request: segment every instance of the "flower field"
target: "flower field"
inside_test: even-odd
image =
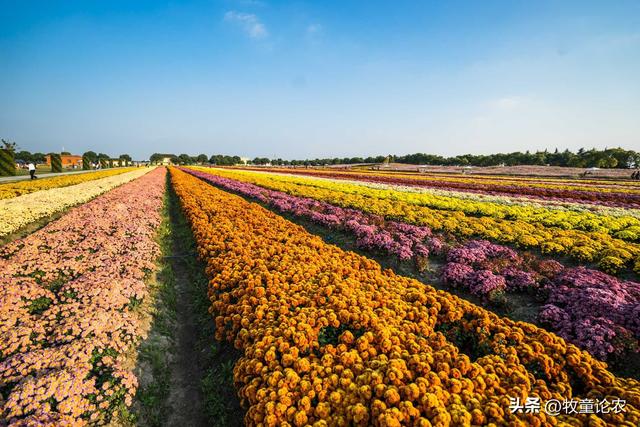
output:
[[[18,196],[0,200],[0,238],[10,235],[25,226],[38,220],[48,217],[65,209],[85,202],[118,186],[140,177],[150,170],[131,168],[127,170],[104,171],[108,172],[114,172],[102,177],[93,177],[91,173],[73,176],[77,178],[85,177],[84,181],[63,187],[43,187],[39,190]],[[41,182],[54,181],[59,177],[55,177]],[[4,186],[13,184],[0,184],[0,192]],[[88,176],[92,176],[90,180]]]
[[[382,252],[396,257],[403,261],[412,260],[418,265],[432,258],[441,259],[444,264],[439,274],[442,282],[480,297],[491,299],[504,293],[539,292],[547,297],[540,303],[539,320],[549,329],[582,348],[603,359],[635,351],[639,348],[640,330],[636,311],[640,305],[640,284],[626,281],[592,270],[568,268],[557,262],[537,258],[529,254],[525,255],[508,247],[481,240],[453,241],[441,233],[435,233],[432,229],[394,221],[386,221],[381,217],[307,198],[298,197],[204,172],[187,169],[187,171],[219,187],[256,199],[273,207],[278,211],[302,217],[327,227],[344,231],[355,236],[357,245],[362,248]],[[589,334],[575,334],[582,324],[601,324],[598,329],[588,328]]]
[[[560,226],[543,226],[536,216],[527,216],[525,207],[509,206],[512,211],[524,210],[519,219],[513,219],[488,216],[473,216],[460,209],[474,202],[459,200],[449,204],[446,210],[433,208],[414,202],[421,199],[428,200],[436,196],[370,188],[353,184],[244,171],[218,170],[216,173],[294,195],[322,200],[335,205],[351,208],[416,225],[426,226],[434,230],[453,234],[464,238],[479,237],[524,248],[534,248],[543,254],[568,256],[576,262],[592,263],[605,272],[615,274],[629,269],[640,274],[640,244],[607,234],[606,228],[598,224],[614,224],[620,218],[604,216],[594,223],[594,231],[587,231],[572,227],[571,221],[567,219]],[[630,221],[630,226],[624,232],[629,239],[635,240],[637,231],[636,218],[626,216],[623,221]],[[560,212],[555,216],[578,217],[585,214],[589,220],[589,213],[577,214]],[[582,223],[583,229],[589,225]]]
[[[220,399],[215,375],[226,375],[234,402],[218,403],[218,408],[243,408],[224,417],[227,421],[243,417],[245,425],[268,426],[415,425],[419,426],[492,425],[533,426],[556,425],[640,425],[640,375],[633,371],[640,348],[640,211],[612,199],[601,205],[572,196],[562,200],[525,194],[499,194],[490,188],[502,186],[634,196],[638,186],[593,180],[579,182],[544,179],[485,177],[487,192],[361,179],[359,175],[429,181],[429,175],[335,172],[335,176],[320,176],[326,171],[303,171],[307,177],[275,171],[198,167],[170,167],[151,169],[137,169],[32,191],[0,200],[1,236],[12,240],[0,247],[0,426],[67,425],[146,425],[140,407],[170,425],[184,406],[178,399],[192,399],[181,384],[186,383],[201,389],[207,400]],[[511,410],[514,401],[624,402],[624,410],[559,414]],[[185,359],[200,363],[201,346],[220,349],[224,342],[237,354],[224,371],[200,367],[203,378],[180,377]],[[211,326],[170,311],[164,314],[172,323],[155,318],[163,313],[149,309],[165,297],[164,310],[196,291],[206,298],[200,307]],[[203,285],[186,293],[151,287],[149,280],[194,287],[192,279]],[[536,313],[526,322],[502,308],[525,303]],[[359,249],[359,254],[325,243],[325,237],[340,236]],[[165,376],[157,382],[144,363],[165,360]],[[161,353],[145,353],[159,338],[152,328],[156,321],[163,331]],[[204,345],[188,337],[182,350],[185,328],[201,328]],[[14,234],[33,222],[42,227],[19,239]],[[163,233],[191,241],[179,247],[169,244]],[[469,178],[434,176],[434,181],[463,183]],[[627,360],[632,369],[621,369]]]
[[[216,323],[216,338],[232,341],[244,354],[234,369],[234,379],[247,412],[244,423],[251,425],[481,425],[553,425],[562,422],[572,425],[637,425],[640,420],[640,384],[635,380],[616,377],[608,371],[604,363],[551,333],[530,324],[508,320],[450,294],[384,269],[369,259],[324,243],[321,239],[257,205],[217,189],[178,169],[170,170],[173,185],[192,228],[200,256],[211,279],[209,294]],[[626,400],[625,412],[593,415],[570,414],[555,418],[547,414],[512,413],[507,407],[512,398],[538,397],[543,400],[579,398]],[[509,256],[487,242],[464,250]],[[568,288],[583,277],[585,270],[570,270],[562,279]],[[408,234],[418,231],[423,238],[430,237],[426,229],[403,229],[399,222],[396,230]],[[301,201],[300,211],[315,206]],[[479,274],[476,280],[489,282]],[[294,202],[281,199],[273,203]]]
[[[640,208],[640,189],[635,185],[621,185],[605,181],[573,181],[569,183],[565,180],[550,180],[546,179],[489,177],[480,176],[430,175],[375,172],[353,172],[318,170],[287,170],[280,171],[302,175],[319,176],[340,179],[353,179],[372,182],[447,189],[495,195],[513,195],[520,196],[524,195],[546,200],[568,201],[588,203],[594,203],[600,205]]]
[[[65,175],[48,178],[40,178],[36,180],[29,180],[0,184],[0,199],[6,199],[38,191],[55,188],[64,187],[111,176],[117,175],[137,169],[130,166],[130,168],[122,168],[105,170],[76,174]]]
[[[78,425],[108,421],[117,407],[130,405],[136,390],[137,380],[125,356],[141,338],[142,330],[134,310],[147,296],[145,275],[155,268],[154,261],[160,251],[154,237],[159,223],[165,184],[165,169],[157,169],[143,176],[144,172],[130,172],[105,179],[110,180],[101,184],[99,180],[78,184],[85,191],[79,195],[84,198],[106,193],[70,211],[66,215],[24,238],[12,242],[0,248],[0,410],[0,425],[45,425],[49,426]],[[71,197],[73,186],[60,189]],[[37,195],[44,192],[37,192],[16,199]]]

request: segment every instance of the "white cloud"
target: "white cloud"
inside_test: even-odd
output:
[[[233,11],[228,11],[224,16],[224,20],[239,26],[248,36],[254,39],[261,39],[266,38],[269,34],[266,27],[255,14],[244,13]]]
[[[499,98],[490,102],[490,106],[495,109],[502,110],[508,110],[506,111],[514,110],[522,106],[526,102],[526,98],[515,96],[508,96],[506,97]]]
[[[322,25],[318,24],[311,24],[307,27],[306,31],[308,35],[313,35],[321,33],[323,30],[323,29]]]

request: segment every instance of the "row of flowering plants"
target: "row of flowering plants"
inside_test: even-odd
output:
[[[395,171],[375,170],[360,170],[355,173],[377,176],[397,176],[414,179],[418,181],[450,181],[472,183],[505,184],[532,187],[563,189],[591,189],[608,192],[620,192],[639,193],[640,189],[637,183],[632,181],[593,179],[555,178],[542,176],[534,177],[474,174],[473,175],[457,174],[427,173],[417,173],[409,171],[399,172]],[[337,171],[344,174],[352,174],[354,171]]]
[[[542,204],[526,198],[509,196],[496,196],[447,190],[374,183],[363,181],[343,181],[373,189],[382,190],[376,193],[376,198],[399,199],[405,202],[441,210],[460,211],[470,216],[514,219],[546,226],[606,233],[623,240],[640,241],[640,210],[625,208],[614,208],[589,204],[572,203],[570,202],[559,204],[549,202]]]
[[[521,253],[508,247],[481,240],[471,240],[460,243],[428,228],[392,221],[351,209],[347,209],[312,199],[297,197],[251,184],[195,170],[185,169],[189,173],[224,189],[259,200],[282,212],[307,219],[324,226],[352,234],[360,248],[377,251],[398,257],[402,261],[413,260],[419,268],[429,265],[428,260],[435,257],[444,263],[439,272],[443,283],[492,302],[500,301],[505,293],[522,292],[533,294],[541,301],[540,321],[549,329],[602,359],[611,359],[639,350],[640,331],[637,326],[637,312],[640,308],[640,285],[634,282],[621,280],[601,272],[585,269],[566,268],[555,260],[543,260],[528,253]],[[586,333],[575,332],[583,330],[582,325],[600,325]],[[563,322],[555,322],[553,315],[562,317]],[[595,312],[591,307],[599,307]]]
[[[566,201],[548,200],[538,199],[526,196],[504,195],[492,195],[486,194],[434,188],[412,186],[343,179],[342,182],[348,182],[372,188],[400,191],[409,193],[432,194],[440,196],[450,197],[478,202],[488,202],[511,206],[523,206],[531,208],[544,208],[557,211],[564,211],[572,213],[581,212],[595,214],[599,216],[624,217],[629,217],[640,219],[640,209],[617,207],[602,206],[597,204]],[[313,178],[323,180],[335,180],[335,178],[317,177]],[[276,174],[281,172],[270,172]]]
[[[234,369],[234,378],[243,405],[248,408],[245,420],[246,425],[387,425],[552,425],[560,421],[544,413],[510,412],[509,398],[568,399],[586,397],[593,399],[617,399],[626,401],[625,410],[598,414],[568,414],[561,421],[574,425],[636,425],[640,420],[640,382],[617,377],[607,371],[606,365],[556,336],[530,324],[510,321],[465,301],[411,279],[384,270],[374,261],[325,243],[298,226],[256,204],[217,189],[180,170],[171,169],[172,182],[195,237],[200,258],[206,263],[206,273],[211,277],[209,292],[216,324],[216,339],[231,341],[243,354]]]
[[[64,216],[25,238],[14,241],[0,248],[0,412],[0,425],[22,426],[45,425],[52,426],[89,424],[109,421],[115,411],[125,405],[130,405],[137,386],[137,381],[126,353],[132,349],[144,332],[135,309],[148,295],[144,280],[147,273],[154,269],[154,262],[159,253],[154,233],[160,223],[165,181],[165,168],[156,170],[70,211]]]
[[[613,188],[598,187],[594,188],[583,188],[572,185],[561,185],[537,184],[530,182],[520,184],[510,183],[505,185],[504,180],[489,181],[476,178],[455,179],[449,176],[445,177],[431,176],[427,177],[413,176],[399,176],[392,174],[360,173],[294,169],[289,172],[301,175],[306,175],[384,183],[447,189],[495,195],[513,195],[520,196],[524,195],[544,199],[596,203],[600,205],[636,208],[640,208],[640,191],[637,187]]]
[[[416,260],[420,257],[425,259],[432,253],[441,254],[445,244],[442,238],[433,236],[431,230],[427,227],[416,226],[395,221],[387,221],[378,216],[364,213],[354,209],[344,208],[313,199],[292,196],[282,192],[266,189],[256,185],[235,180],[192,169],[183,169],[188,173],[227,190],[256,199],[273,207],[281,212],[305,218],[324,226],[345,231],[353,235],[356,239],[356,244],[363,249],[378,250],[386,254],[397,256],[401,261]]]
[[[112,169],[85,173],[64,175],[48,178],[44,177],[36,180],[19,181],[0,184],[0,199],[6,199],[42,190],[64,187],[102,178],[116,175],[134,170],[136,168],[121,168],[119,169]]]
[[[453,234],[463,239],[479,237],[524,248],[536,249],[547,255],[566,255],[581,263],[597,263],[598,268],[606,272],[614,274],[631,269],[640,274],[640,245],[632,242],[625,241],[597,231],[566,230],[556,227],[547,227],[525,221],[494,218],[469,216],[460,211],[443,211],[405,202],[406,195],[401,192],[396,192],[385,198],[378,198],[380,190],[344,183],[307,179],[300,180],[295,177],[243,171],[215,170],[216,174],[252,183],[267,188],[288,193],[292,195],[316,199],[340,206],[355,209],[412,224],[428,227],[435,231]]]
[[[485,241],[472,240],[451,249],[446,254],[446,262],[441,271],[442,281],[454,287],[460,287],[480,297],[499,298],[506,292],[527,292],[535,295],[542,305],[538,314],[539,322],[562,337],[602,359],[615,360],[640,350],[639,344],[640,336],[640,283],[616,278],[599,271],[580,267],[566,267],[554,260],[542,260],[529,254],[523,254],[504,246]]]
[[[299,178],[291,176],[281,175],[277,176],[271,175],[274,180],[331,189],[349,194],[354,194],[384,200],[388,200],[426,207],[440,211],[448,211],[461,212],[470,217],[486,217],[521,221],[533,224],[539,224],[546,227],[556,227],[561,229],[605,233],[624,240],[633,241],[640,240],[640,219],[631,215],[618,215],[614,216],[586,211],[577,212],[566,210],[551,209],[540,206],[506,204],[501,201],[477,200],[439,193],[427,192],[403,191],[399,188],[379,186],[375,188],[352,181],[323,180],[327,185],[318,184],[319,179]]]
[[[135,179],[147,173],[149,169],[134,169],[133,170],[83,182],[61,188],[57,187],[26,194],[16,197],[0,200],[0,238],[5,237],[36,221],[49,217],[68,208],[85,202],[118,186]]]

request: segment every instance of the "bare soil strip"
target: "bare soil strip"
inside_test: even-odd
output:
[[[141,382],[134,411],[137,417],[136,426],[241,426],[245,412],[240,406],[233,384],[233,366],[241,354],[227,343],[217,343],[214,338],[214,322],[208,311],[210,303],[207,296],[208,281],[204,274],[204,265],[197,260],[194,240],[190,229],[180,209],[179,203],[169,183],[164,213],[165,219],[159,233],[163,256],[160,261],[155,285],[157,292],[153,323],[149,336],[141,345],[137,376]]]

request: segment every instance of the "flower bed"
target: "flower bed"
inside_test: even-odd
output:
[[[442,270],[443,281],[455,287],[462,287],[479,296],[497,298],[501,292],[536,291],[545,298],[539,314],[539,320],[545,327],[603,360],[639,351],[640,329],[640,284],[619,279],[598,271],[582,267],[566,268],[559,263],[551,260],[542,261],[530,256],[523,256],[508,248],[485,241],[470,241],[447,252],[447,261]]]
[[[114,411],[123,405],[129,405],[136,389],[137,381],[125,359],[125,353],[134,347],[141,334],[139,319],[133,310],[146,297],[145,274],[154,268],[154,261],[160,250],[154,240],[155,230],[159,225],[165,182],[165,169],[157,169],[149,174],[109,192],[81,206],[29,236],[6,245],[0,249],[0,340],[0,424],[6,422],[12,425],[82,425],[88,422],[108,421]]]
[[[51,177],[49,178],[45,177],[34,180],[27,180],[0,184],[0,199],[5,199],[15,197],[34,192],[44,190],[69,186],[78,184],[89,181],[117,175],[137,169],[135,168],[119,168],[92,172],[73,174]]]
[[[312,171],[293,169],[286,172],[302,175],[320,176],[341,179],[352,179],[373,182],[448,189],[495,195],[526,195],[545,199],[595,203],[602,205],[635,208],[640,208],[640,190],[634,187],[628,188],[609,188],[602,186],[594,188],[585,188],[579,185],[558,185],[543,183],[530,182],[516,183],[512,182],[505,184],[506,179],[489,180],[478,177],[460,178],[436,176],[396,176],[388,174],[372,173],[360,173],[325,171],[316,170]]]
[[[430,251],[440,254],[443,246],[442,239],[435,237],[431,238],[431,230],[427,227],[417,226],[394,221],[386,221],[380,217],[352,209],[346,209],[313,199],[291,196],[285,193],[266,189],[255,185],[218,176],[191,169],[182,169],[187,172],[222,188],[247,196],[254,198],[272,206],[281,212],[305,218],[324,226],[340,229],[354,235],[358,246],[364,249],[379,250],[386,254],[393,255],[404,261],[429,256]]]
[[[297,196],[312,198],[347,208],[351,208],[412,224],[426,226],[433,230],[453,234],[463,238],[479,237],[503,243],[511,243],[523,248],[535,248],[548,255],[567,255],[579,262],[596,262],[601,270],[615,274],[626,269],[633,269],[636,273],[640,273],[640,245],[615,238],[603,233],[561,229],[557,227],[544,227],[539,224],[531,224],[525,221],[484,217],[478,218],[468,216],[459,211],[441,211],[405,202],[403,193],[397,192],[380,197],[378,190],[353,185],[306,179],[301,184],[296,177],[285,177],[253,172],[242,172],[227,170],[196,168],[196,169],[251,183]]]
[[[362,425],[508,424],[540,425],[552,422],[545,414],[509,413],[509,397],[539,397],[543,400],[584,397],[625,399],[627,412],[592,415],[581,414],[569,415],[562,421],[577,424],[587,423],[636,424],[640,421],[640,383],[613,376],[602,363],[559,338],[530,324],[512,322],[444,292],[381,269],[377,262],[323,243],[321,239],[261,207],[220,191],[181,171],[172,168],[172,182],[194,233],[201,259],[207,264],[206,272],[211,277],[209,293],[216,322],[216,338],[229,340],[244,353],[234,370],[234,378],[244,405],[248,407],[245,424],[274,426],[283,424]]]
[[[591,203],[582,203],[573,201],[542,199],[524,195],[492,195],[479,192],[467,192],[459,190],[452,190],[396,184],[382,183],[358,180],[346,179],[339,180],[335,178],[314,176],[314,179],[349,183],[372,188],[422,194],[429,194],[479,202],[488,202],[511,206],[524,206],[530,208],[542,208],[557,211],[594,213],[598,216],[627,217],[640,219],[640,210],[636,209],[620,207],[612,207]],[[296,174],[288,173],[281,171],[267,172],[274,175],[295,176]]]
[[[631,241],[640,240],[640,219],[633,216],[609,216],[586,211],[576,212],[565,210],[550,209],[546,207],[523,205],[512,205],[506,204],[501,200],[494,201],[488,200],[475,200],[448,195],[443,190],[438,194],[430,192],[415,192],[399,191],[393,187],[382,187],[372,188],[355,181],[333,181],[321,178],[300,178],[290,175],[284,175],[262,174],[277,182],[324,188],[330,188],[336,191],[383,200],[388,200],[426,207],[440,211],[448,211],[461,212],[470,217],[486,217],[521,221],[531,224],[539,224],[545,227],[555,227],[568,230],[579,230],[606,233],[621,239]]]
[[[7,199],[0,200],[0,238],[11,234],[25,226],[40,219],[48,217],[69,207],[83,203],[118,186],[135,179],[147,173],[151,169],[135,169],[129,172],[122,173],[61,188],[53,188]]]
[[[547,328],[604,360],[611,356],[638,350],[639,330],[629,326],[627,319],[632,318],[634,307],[640,307],[640,293],[633,291],[640,286],[636,282],[622,281],[598,271],[581,269],[581,278],[593,277],[585,283],[600,283],[600,292],[591,292],[584,286],[577,292],[586,291],[573,299],[580,304],[569,304],[566,311],[558,306],[566,306],[555,296],[567,294],[566,277],[574,277],[576,269],[568,268],[553,260],[542,260],[529,254],[524,255],[508,247],[481,240],[472,240],[462,243],[445,244],[445,236],[433,233],[429,228],[416,226],[394,221],[386,221],[382,218],[351,209],[345,209],[312,199],[297,197],[254,185],[191,169],[183,169],[189,173],[224,189],[254,198],[273,207],[279,211],[308,219],[326,227],[342,230],[355,236],[357,245],[363,249],[378,250],[403,260],[414,260],[419,267],[430,255],[440,256],[445,255],[446,262],[440,272],[443,282],[455,288],[461,288],[477,296],[494,301],[499,300],[503,293],[524,291],[534,293],[537,289],[541,295],[548,294],[540,318]],[[617,292],[624,302],[618,310],[606,310],[599,316],[594,316],[589,307],[601,304],[602,298]],[[618,332],[605,334],[598,340],[586,339],[574,331],[586,322],[592,325],[601,324],[609,330]],[[556,313],[563,310],[563,322],[553,322],[550,313]]]
[[[527,217],[523,214],[528,212],[538,220],[550,221],[547,225],[558,224],[564,224],[570,218],[569,222],[572,228],[591,230],[595,226],[601,230],[611,234],[639,224],[640,216],[640,209],[617,207],[611,207],[589,203],[538,199],[527,196],[518,196],[494,195],[442,189],[373,182],[322,177],[314,177],[314,180],[321,180],[353,184],[370,188],[415,194],[426,195],[426,204],[430,204],[431,196],[436,196],[434,200],[462,200],[474,202],[469,206],[495,206],[499,211],[489,210],[485,213],[490,216],[503,217]],[[482,213],[483,209],[479,211],[465,206],[465,211],[475,214]],[[409,196],[408,200],[418,204],[422,204],[420,198],[416,199]],[[585,219],[596,221],[590,228],[586,226]],[[509,207],[524,207],[522,211],[512,211]],[[277,172],[269,172],[273,175],[296,176]]]

